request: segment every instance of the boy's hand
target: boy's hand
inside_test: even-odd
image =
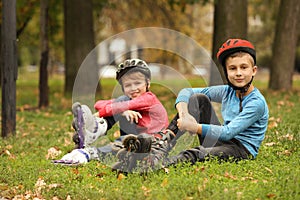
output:
[[[142,116],[139,112],[138,112],[131,110],[126,110],[128,111],[124,111],[122,114],[122,116],[126,117],[126,119],[132,123],[134,123],[132,122],[138,123],[138,119],[143,117]]]
[[[194,117],[187,113],[183,113],[185,114],[182,114],[180,118],[177,120],[177,124],[178,128],[182,131],[187,131],[191,133],[197,133],[198,131],[198,125],[199,125]]]

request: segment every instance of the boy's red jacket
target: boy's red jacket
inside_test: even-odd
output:
[[[106,117],[121,113],[128,110],[138,111],[143,117],[138,121],[137,128],[139,133],[146,133],[151,134],[156,133],[164,129],[168,126],[168,117],[167,112],[161,103],[156,96],[156,95],[151,92],[146,92],[138,97],[127,101],[115,102],[114,99],[110,100],[100,100],[95,103],[94,107],[99,113],[99,117]]]

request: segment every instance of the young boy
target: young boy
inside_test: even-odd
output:
[[[217,55],[218,60],[222,65],[229,85],[222,85],[203,88],[186,88],[180,91],[175,104],[178,113],[167,128],[173,132],[178,136],[187,131],[198,135],[200,146],[188,150],[184,150],[176,156],[167,159],[167,152],[162,148],[155,149],[155,151],[151,151],[147,159],[143,158],[139,161],[145,161],[144,167],[154,167],[160,160],[164,160],[163,166],[173,165],[182,162],[189,162],[193,163],[207,160],[211,157],[215,157],[225,160],[232,158],[236,160],[245,159],[256,158],[258,151],[267,129],[268,119],[268,109],[267,104],[262,94],[254,86],[252,82],[257,71],[256,60],[256,53],[254,47],[249,41],[238,39],[229,39],[221,46]],[[222,104],[222,116],[224,121],[223,125],[221,125],[213,109],[211,102],[217,102]],[[127,169],[132,170],[132,166],[136,167],[138,161],[134,160],[128,160]]]
[[[73,139],[79,148],[74,150],[66,155],[60,160],[53,161],[56,163],[69,164],[76,164],[85,163],[93,159],[101,160],[107,153],[116,153],[122,146],[121,142],[125,135],[131,134],[131,138],[135,139],[144,146],[151,146],[152,138],[146,136],[155,134],[160,132],[166,128],[168,124],[168,118],[166,110],[158,99],[153,93],[149,91],[150,86],[151,74],[147,64],[143,60],[137,59],[126,60],[119,65],[116,74],[116,78],[121,86],[124,93],[124,95],[116,99],[97,101],[94,106],[98,112],[93,115],[89,108],[85,105],[80,105],[80,103],[73,103],[72,110],[74,117],[73,126],[76,131]],[[97,138],[106,134],[107,130],[111,129],[116,122],[119,122],[121,135],[114,143],[98,148],[90,146]],[[138,134],[147,134],[143,139],[139,140]],[[140,147],[135,146],[136,150]]]
[[[256,53],[254,47],[249,41],[240,39],[228,39],[220,48],[217,54],[217,58],[222,66],[229,85],[212,86],[205,88],[191,88],[183,89],[179,94],[176,101],[176,108],[178,112],[177,127],[182,131],[186,131],[197,134],[201,145],[195,148],[183,151],[178,155],[170,159],[166,164],[175,164],[179,162],[189,162],[194,163],[198,161],[204,161],[211,156],[226,160],[230,158],[238,160],[243,159],[256,158],[260,145],[264,138],[268,122],[268,108],[265,99],[258,89],[254,87],[252,81],[257,72],[256,59]],[[220,124],[211,105],[210,101],[221,103],[222,107],[222,116],[224,121],[223,125]]]

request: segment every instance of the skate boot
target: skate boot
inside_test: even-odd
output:
[[[73,120],[72,125],[76,132],[73,137],[73,140],[78,148],[83,148],[88,146],[97,140],[98,137],[103,136],[106,134],[107,128],[107,123],[105,119],[98,117],[94,116],[89,108],[85,105],[81,105],[81,104],[77,102],[72,105]]]
[[[129,152],[140,153],[148,153],[150,152],[153,139],[153,137],[152,136],[148,134],[142,133],[143,134],[135,135],[131,134],[125,137],[123,141],[123,145],[125,149]]]
[[[152,145],[152,148],[156,148],[163,149],[166,151],[170,151],[176,143],[175,142],[175,138],[176,136],[171,130],[167,129],[162,131],[161,131],[155,134],[154,133],[155,140]]]
[[[118,161],[114,164],[112,168],[115,170],[118,170],[122,172],[131,172],[138,167],[138,164],[142,162],[146,156],[147,157],[150,154],[151,148],[152,143],[154,138],[150,135],[144,133],[137,135],[132,135],[134,134],[129,135],[124,138],[123,143],[124,148],[120,150],[117,154]]]

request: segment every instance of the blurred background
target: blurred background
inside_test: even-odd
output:
[[[260,68],[260,72],[264,72],[268,81],[268,88],[278,90],[292,88],[292,80],[300,70],[299,20],[300,4],[297,0],[161,0],[142,1],[138,0],[35,0],[22,0],[14,1],[1,0],[1,18],[0,25],[3,29],[3,22],[14,25],[16,30],[16,52],[15,57],[19,74],[23,71],[40,73],[40,92],[41,98],[47,91],[48,77],[55,73],[64,76],[64,93],[71,95],[78,70],[86,57],[98,45],[95,61],[92,63],[95,67],[90,79],[114,78],[116,64],[127,58],[138,57],[145,60],[149,63],[153,73],[165,77],[165,72],[159,65],[168,66],[183,74],[192,75],[206,76],[210,85],[221,84],[226,81],[220,65],[217,64],[216,53],[221,44],[229,38],[239,38],[251,40],[257,51],[257,64]],[[163,48],[159,49],[144,48],[143,44],[146,40],[155,42],[155,37],[132,35],[131,42],[121,34],[136,28],[152,27],[168,29],[185,35],[190,38],[206,51],[214,63],[204,62],[206,66],[189,62],[190,60],[179,56]],[[178,45],[180,49],[195,58],[202,59],[200,54],[190,49],[188,45],[180,44],[177,39],[165,37],[160,41],[163,47]],[[6,40],[1,37],[2,47],[5,47]],[[47,106],[48,102],[45,100],[39,104]],[[5,10],[10,13],[8,17],[3,15]],[[2,68],[2,74],[7,73],[7,68]],[[6,56],[2,56],[2,63],[5,63]],[[222,79],[214,76],[221,73]],[[2,35],[11,33],[2,31]],[[101,82],[97,89],[101,91]],[[2,48],[2,53],[8,51]],[[216,62],[217,67],[206,67],[215,65]],[[11,20],[15,15],[16,21]]]
[[[288,37],[292,30],[285,28],[276,28],[283,17],[283,10],[290,11],[296,5],[281,5],[285,2],[292,2],[292,0],[280,2],[280,0],[246,0],[230,1],[220,0],[216,1],[210,0],[161,0],[143,1],[129,0],[125,1],[119,0],[63,0],[16,0],[17,57],[19,68],[25,68],[29,71],[39,70],[41,59],[42,43],[48,42],[47,50],[48,56],[47,67],[49,74],[58,73],[65,75],[65,92],[70,92],[73,85],[76,72],[87,54],[98,44],[119,33],[129,30],[142,27],[161,27],[178,31],[190,37],[207,50],[214,61],[216,52],[221,44],[228,38],[244,38],[250,40],[257,49],[257,58],[259,66],[269,71],[276,62],[272,62],[275,37],[277,32],[286,32]],[[138,39],[135,46],[128,46],[123,38],[116,38],[103,45],[97,63],[103,76],[113,76],[113,66],[124,58],[139,56],[150,63],[161,63],[181,70],[181,73],[205,75],[205,71],[198,65],[198,69],[186,67],[187,64],[171,53],[161,50],[143,49],[132,55],[131,49],[139,49]],[[293,38],[295,46],[295,55],[286,59],[292,59],[293,66],[289,66],[292,70],[292,74],[300,71],[299,25],[297,25],[296,32],[297,37]],[[288,20],[281,23],[293,22],[291,16],[287,16]],[[166,38],[166,46],[177,41],[170,41]],[[43,27],[46,32],[46,38],[41,35]],[[211,76],[211,84],[215,84],[213,78]],[[280,88],[276,84],[273,89]]]
[[[39,97],[38,108],[49,106],[49,85],[48,80],[55,75],[59,75],[63,81],[63,92],[65,96],[70,95],[76,86],[76,77],[81,65],[87,61],[86,57],[95,51],[88,63],[88,73],[81,73],[88,85],[88,80],[96,80],[97,86],[96,90],[101,94],[101,78],[114,78],[116,64],[127,58],[138,57],[145,60],[149,63],[153,73],[165,78],[166,73],[161,66],[167,66],[184,75],[206,76],[208,85],[222,84],[226,82],[222,68],[218,63],[215,56],[220,46],[229,38],[240,38],[250,40],[254,45],[257,51],[257,63],[261,77],[268,85],[268,89],[277,90],[293,90],[293,79],[299,79],[300,63],[300,46],[299,42],[300,28],[300,1],[296,0],[150,0],[34,0],[0,0],[1,16],[0,24],[1,28],[1,55],[0,59],[1,67],[2,111],[2,132],[14,131],[15,121],[11,123],[10,119],[15,119],[16,97],[16,80],[22,86],[20,79],[24,75],[32,72],[40,75],[32,79],[38,79]],[[201,54],[182,41],[175,37],[159,37],[161,48],[144,48],[143,44],[147,42],[151,44],[157,42],[155,36],[152,32],[141,34],[144,29],[148,31],[150,26],[154,29],[175,31],[178,36],[186,36],[201,48]],[[125,38],[121,36],[133,30],[141,30],[138,35],[132,34]],[[210,58],[206,63],[201,55],[205,50]],[[176,52],[184,52],[185,57],[177,55]],[[175,52],[166,49],[177,46]],[[203,62],[194,63],[197,58]],[[89,89],[82,87],[83,92]]]

